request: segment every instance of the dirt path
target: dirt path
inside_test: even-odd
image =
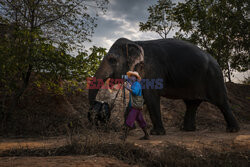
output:
[[[107,157],[98,155],[84,156],[62,156],[40,157],[0,157],[0,167],[24,167],[28,166],[45,167],[43,166],[50,167],[79,167],[118,167],[116,166],[125,167],[130,167],[131,165],[125,163],[113,157]],[[62,146],[67,144],[67,139],[62,136],[60,137],[42,138],[34,138],[16,139],[12,138],[10,139],[4,138],[0,138],[0,152],[7,150],[22,148],[53,148]]]
[[[136,130],[133,135],[128,138],[128,142],[134,143],[135,145],[150,149],[154,148],[159,151],[160,149],[169,144],[175,144],[173,145],[183,146],[189,150],[202,151],[202,149],[210,149],[216,151],[243,151],[250,150],[250,134],[249,127],[244,127],[246,128],[237,133],[230,133],[218,131],[211,131],[205,130],[193,132],[183,132],[176,128],[168,129],[166,131],[166,135],[162,136],[151,136],[150,140],[144,141],[137,139],[143,134],[140,129]]]
[[[46,148],[59,147],[65,145],[67,142],[65,137],[61,136],[61,137],[41,138],[10,138],[12,139],[6,138],[0,138],[0,151],[12,149],[23,148]]]
[[[224,131],[219,130],[215,131],[206,130],[200,130],[193,132],[183,132],[176,128],[166,128],[166,135],[162,136],[151,136],[150,140],[143,141],[137,139],[144,134],[142,132],[139,128],[131,132],[126,142],[132,143],[136,146],[143,147],[144,149],[152,151],[157,154],[161,152],[164,147],[170,144],[178,145],[179,146],[183,146],[187,149],[198,153],[202,151],[204,148],[219,152],[232,151],[245,151],[250,150],[250,125],[244,125],[242,130],[237,133],[227,133]],[[83,167],[84,166],[122,166],[120,167],[131,166],[124,162],[114,158],[97,155],[91,156],[64,156],[42,157],[0,157],[0,167],[14,166],[18,166],[22,167],[27,166],[46,166],[51,167],[58,166],[62,167],[75,166]],[[51,138],[35,139],[31,138],[21,139],[8,139],[0,138],[0,151],[8,150],[18,148],[47,148],[58,147],[67,144],[67,140],[63,137],[58,137],[56,138]]]
[[[250,129],[250,125],[245,125],[244,129],[237,133],[228,133],[220,130],[216,131],[203,130],[192,132],[183,132],[176,128],[172,128],[166,129],[166,135],[160,136],[151,136],[149,140],[138,140],[139,137],[143,135],[142,131],[138,128],[130,133],[128,137],[127,142],[133,143],[139,146],[156,146],[159,148],[170,143],[172,144],[184,146],[189,149],[198,149],[207,148],[212,149],[217,151],[221,151],[227,149],[233,149],[227,146],[238,146],[234,149],[250,150],[250,131],[247,129]],[[0,151],[19,148],[53,148],[62,146],[68,143],[64,136],[60,136],[62,137],[40,138],[11,139],[0,138]]]
[[[41,167],[105,167],[118,167],[116,166],[125,167],[130,167],[130,165],[118,160],[114,158],[105,157],[89,156],[54,156],[52,157],[0,157],[0,166],[3,167],[24,167],[28,166]]]

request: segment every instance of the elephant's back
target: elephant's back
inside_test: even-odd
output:
[[[207,80],[207,71],[213,71],[216,73],[220,72],[220,70],[217,61],[213,57],[196,46],[188,42],[176,39],[158,39],[160,40],[140,41],[136,42],[143,47],[145,56],[144,57],[146,66],[150,67],[150,71],[157,71],[152,73],[154,74],[157,73],[157,77],[162,77],[167,84],[174,87],[198,87],[205,84],[203,82]],[[153,77],[152,75],[148,77]],[[214,78],[209,78],[212,80]]]
[[[150,57],[155,58],[161,61],[172,61],[179,60],[176,62],[180,63],[183,62],[186,64],[190,63],[194,64],[195,60],[199,62],[199,63],[204,62],[204,63],[209,62],[207,61],[213,58],[208,54],[193,44],[189,42],[181,40],[170,38],[168,39],[149,40],[147,41],[139,41],[135,42],[137,43],[143,47],[146,58]]]

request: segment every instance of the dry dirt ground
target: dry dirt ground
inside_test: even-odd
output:
[[[203,156],[204,150],[208,150],[220,153],[235,152],[239,154],[246,152],[250,153],[250,85],[231,84],[227,84],[229,99],[232,109],[241,126],[241,130],[237,133],[228,133],[225,131],[226,125],[223,117],[220,111],[214,106],[208,103],[202,103],[197,112],[197,120],[196,118],[197,131],[191,132],[184,132],[179,130],[182,123],[185,110],[185,106],[181,100],[173,100],[162,98],[161,101],[162,119],[166,130],[166,135],[160,136],[151,136],[150,140],[142,141],[137,139],[143,135],[143,132],[138,128],[132,131],[131,131],[126,142],[157,155],[161,154],[165,147],[170,145],[174,145],[182,147],[195,154],[201,157]],[[125,161],[121,161],[114,156],[110,156],[103,154],[95,154],[90,156],[84,155],[75,155],[53,156],[41,157],[43,156],[33,156],[29,157],[25,156],[6,156],[0,157],[0,166],[18,166],[22,167],[27,166],[63,166],[80,166],[131,166],[131,164]],[[63,135],[58,137],[54,137],[18,138],[0,138],[0,154],[7,150],[13,150],[22,148],[41,149],[58,148],[62,146],[67,145],[69,141],[67,136]],[[82,114],[86,117],[87,107],[88,109],[86,96],[79,98],[75,96],[68,98],[67,104],[71,104],[67,109],[74,108],[74,111],[84,112]],[[123,109],[121,96],[119,94],[111,119],[111,126],[120,127],[123,122]],[[118,127],[118,130],[103,131],[99,132],[98,136],[105,136],[112,142],[123,143],[118,139],[122,132]],[[115,93],[106,93],[100,92],[99,99],[108,101]],[[149,129],[152,127],[150,119],[146,108],[143,113]],[[244,154],[245,158],[248,162],[243,166],[250,166],[250,154]],[[79,138],[79,134],[75,136]],[[65,109],[65,106],[60,107]],[[58,105],[58,102],[54,104]]]
[[[61,167],[93,167],[91,166],[100,167],[114,167],[118,166],[123,167],[127,167],[132,166],[122,161],[117,159],[114,157],[108,157],[104,155],[92,155],[88,156],[84,155],[71,155],[67,156],[61,156],[39,157],[20,156],[0,157],[0,167],[24,167],[28,166],[41,167],[56,167],[60,166]],[[7,150],[22,149],[42,149],[57,148],[61,146],[67,145],[68,143],[67,137],[63,136],[58,137],[40,138],[33,138],[17,139],[11,138],[13,139],[0,138],[0,153]],[[131,165],[134,166],[136,165]]]
[[[35,167],[94,167],[92,166],[99,167],[104,167],[102,166],[109,167],[118,167],[116,166],[125,167],[129,167],[131,166],[121,161],[117,160],[113,158],[106,157],[86,156],[54,156],[52,157],[8,157],[0,158],[0,166],[3,167],[24,167],[28,166]]]
[[[140,147],[146,150],[150,151],[155,154],[160,154],[164,147],[172,144],[183,147],[192,152],[198,155],[202,155],[203,150],[206,149],[212,150],[216,152],[228,152],[233,151],[242,152],[250,150],[250,125],[245,125],[241,131],[237,133],[227,133],[221,130],[211,131],[206,129],[193,132],[183,132],[176,128],[167,128],[167,133],[163,136],[151,136],[150,140],[143,141],[138,139],[142,134],[141,130],[137,129],[131,132],[126,142],[133,144],[135,146]],[[131,166],[125,162],[119,160],[114,157],[108,157],[104,155],[93,155],[89,156],[77,155],[68,155],[66,156],[35,157],[0,157],[0,166],[18,166],[22,167],[29,166],[47,166],[51,167],[58,166],[66,167],[71,166],[119,166]],[[21,139],[1,139],[0,146],[0,152],[6,150],[22,148],[50,148],[59,147],[68,143],[65,137],[61,136],[56,138],[49,138],[39,139],[35,138]],[[120,140],[118,138],[120,133],[115,136],[116,140]],[[108,133],[103,135],[109,135]]]

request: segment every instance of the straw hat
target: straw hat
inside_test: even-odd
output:
[[[141,80],[141,78],[138,72],[134,71],[129,71],[126,73],[129,78],[132,74],[133,75],[137,77],[137,79]]]

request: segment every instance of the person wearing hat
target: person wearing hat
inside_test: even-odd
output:
[[[135,100],[136,96],[141,96],[142,100],[143,100],[142,94],[142,90],[141,85],[138,81],[142,80],[138,72],[134,71],[129,71],[127,72],[128,80],[130,82],[126,82],[125,87],[130,93],[129,94],[129,105],[128,103],[129,112],[125,122],[125,130],[124,134],[121,138],[124,140],[126,140],[129,130],[133,128],[135,121],[137,121],[139,125],[142,129],[144,133],[144,136],[139,139],[141,140],[147,140],[149,139],[149,135],[146,128],[146,123],[141,112],[142,108],[136,108],[132,105],[132,101]]]

